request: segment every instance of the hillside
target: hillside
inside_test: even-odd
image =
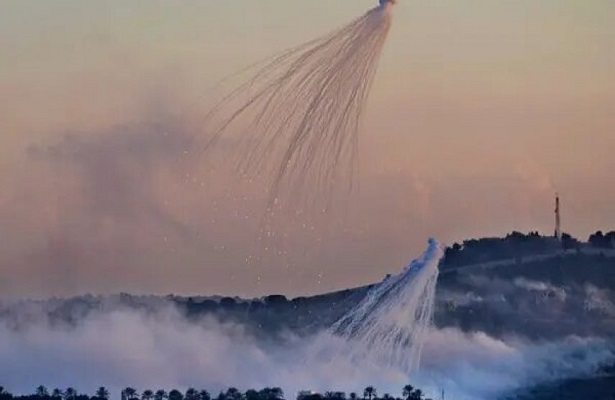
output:
[[[448,248],[441,263],[435,314],[435,322],[438,327],[458,327],[465,331],[479,330],[495,336],[506,334],[548,339],[571,335],[615,335],[615,260],[609,248],[598,248],[578,242],[574,249],[563,250],[557,247],[551,238],[513,233],[505,238],[473,240]],[[124,294],[113,296],[83,296],[62,300],[38,301],[25,301],[0,307],[0,320],[15,329],[42,314],[53,324],[66,323],[73,325],[93,311],[117,307],[125,307],[152,311],[165,304],[173,304],[191,320],[213,315],[223,321],[242,323],[257,337],[275,339],[288,332],[302,336],[329,326],[363,298],[370,286],[366,286],[319,295],[289,299],[278,294],[251,300],[227,297],[135,296]]]

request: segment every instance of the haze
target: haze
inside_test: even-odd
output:
[[[448,243],[470,237],[502,234],[513,230],[551,232],[553,228],[553,198],[556,191],[562,195],[563,229],[584,240],[591,231],[615,227],[615,188],[613,184],[615,137],[615,3],[604,0],[478,1],[401,1],[395,9],[393,25],[367,109],[360,159],[360,185],[344,213],[305,225],[288,222],[283,245],[273,253],[264,251],[255,239],[263,188],[236,184],[224,173],[211,173],[213,162],[187,154],[201,128],[198,115],[220,94],[207,89],[226,75],[264,57],[323,34],[366,11],[375,2],[350,0],[291,2],[285,0],[173,2],[7,0],[0,5],[0,121],[2,145],[0,151],[0,297],[29,297],[116,292],[257,295],[274,292],[292,295],[319,292],[372,282],[397,269],[422,250],[429,235]]]

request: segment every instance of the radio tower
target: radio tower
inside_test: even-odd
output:
[[[555,236],[557,240],[561,241],[562,237],[561,229],[560,208],[560,204],[559,195],[560,194],[556,193],[555,206]]]

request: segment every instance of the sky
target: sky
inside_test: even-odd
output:
[[[513,230],[552,233],[554,193],[561,193],[563,230],[583,239],[596,230],[615,229],[615,134],[615,3],[609,0],[467,0],[399,1],[366,112],[360,145],[359,183],[343,213],[283,223],[282,238],[271,247],[258,241],[258,211],[263,205],[258,187],[240,184],[216,169],[215,160],[185,156],[203,130],[199,116],[222,94],[211,86],[227,75],[261,59],[331,31],[367,11],[375,2],[359,0],[157,1],[6,0],[0,4],[0,183],[0,292],[2,297],[39,297],[97,293],[219,294],[257,296],[274,292],[292,296],[323,292],[372,282],[398,270],[425,248],[429,236],[448,243],[474,237],[501,235]]]

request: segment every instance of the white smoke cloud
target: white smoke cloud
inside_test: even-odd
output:
[[[584,305],[586,310],[596,310],[611,318],[615,318],[615,304],[612,299],[615,299],[615,294],[611,290],[598,288],[589,284],[584,287],[586,296],[585,305]]]
[[[561,301],[565,301],[567,296],[565,288],[560,287],[550,284],[552,283],[526,279],[526,278],[518,277],[520,278],[515,278],[513,282],[516,287],[530,291],[534,292],[553,293],[556,298]]]
[[[433,331],[425,345],[425,355],[423,359],[423,369],[418,381],[429,388],[437,387],[450,394],[447,398],[460,399],[492,399],[500,393],[522,389],[529,386],[548,381],[590,374],[600,365],[613,359],[615,355],[607,343],[599,339],[571,337],[560,341],[539,343],[528,342],[517,339],[497,339],[480,332],[466,334],[451,328]]]
[[[265,343],[248,334],[242,326],[207,318],[195,322],[189,321],[170,305],[149,313],[109,306],[84,318],[75,326],[51,325],[42,317],[19,331],[0,326],[0,383],[14,392],[30,392],[40,383],[52,388],[72,386],[83,392],[92,392],[100,385],[108,386],[116,399],[122,387],[184,389],[191,386],[207,389],[214,393],[232,385],[243,390],[252,387],[281,386],[289,399],[300,389],[360,391],[367,385],[375,385],[381,393],[399,394],[403,385],[410,382],[434,396],[443,388],[450,399],[492,399],[494,394],[523,387],[545,380],[588,373],[614,355],[605,342],[595,339],[571,339],[544,344],[492,338],[482,333],[464,334],[454,329],[435,330],[428,335],[423,354],[423,367],[420,373],[410,378],[399,371],[354,363],[348,359],[318,360],[308,354],[315,341],[327,341],[330,346],[343,345],[338,339],[322,334],[306,339],[290,337],[282,344]]]

